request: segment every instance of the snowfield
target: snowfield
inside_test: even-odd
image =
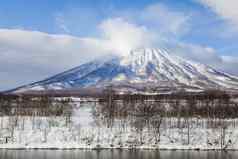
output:
[[[226,120],[225,122],[229,123],[226,129],[224,130],[220,128],[208,128],[206,119],[192,118],[190,124],[189,129],[185,127],[177,128],[176,125],[178,121],[174,118],[168,118],[164,119],[160,130],[160,140],[157,144],[155,138],[158,138],[149,127],[145,126],[139,131],[130,125],[128,121],[129,119],[116,120],[114,126],[110,128],[107,127],[104,120],[101,120],[95,117],[95,106],[87,104],[83,106],[81,105],[74,112],[69,122],[67,117],[41,117],[33,116],[29,117],[11,116],[13,117],[5,116],[0,117],[0,148],[19,149],[24,148],[42,148],[71,149],[78,148],[83,149],[106,148],[127,148],[150,149],[198,149],[203,150],[226,149],[238,150],[238,130],[236,127],[236,123],[238,123],[238,119]],[[224,143],[221,147],[222,138]],[[189,144],[188,141],[188,133],[189,135]],[[221,131],[225,131],[225,133],[221,133]],[[226,134],[223,136],[220,134]]]

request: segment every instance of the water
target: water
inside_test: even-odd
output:
[[[135,151],[129,150],[100,150],[102,151],[90,150],[85,151],[83,150],[0,150],[0,159],[237,159],[238,157],[238,152],[232,151],[227,152],[205,151],[165,151],[145,150],[139,150]]]

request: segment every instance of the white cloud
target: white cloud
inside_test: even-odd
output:
[[[230,56],[221,56],[217,53],[219,52],[213,48],[206,46],[197,45],[193,44],[185,43],[180,43],[171,49],[171,52],[178,54],[177,55],[189,60],[195,61],[197,62],[211,66],[221,71],[235,75],[238,75],[238,70],[236,69],[238,65],[238,57]]]
[[[229,72],[235,75],[238,75],[238,68],[237,70],[238,62],[238,57],[230,56],[221,56],[221,60],[222,58],[223,65],[217,66],[219,67],[225,71]]]
[[[216,62],[220,61],[220,57],[218,56],[216,51],[215,49],[208,46],[202,46],[188,43],[184,43],[180,42],[173,48],[175,48],[174,52],[180,56],[184,57],[184,58],[196,61],[207,64],[207,63],[211,64],[218,63]]]
[[[133,49],[141,48],[145,47],[149,47],[153,44],[154,38],[154,34],[148,30],[145,26],[139,26],[128,22],[121,18],[116,18],[112,19],[108,19],[102,22],[100,26],[100,28],[102,31],[102,38],[106,40],[106,45],[117,53],[122,54],[126,54]]]
[[[224,20],[233,25],[236,25],[237,30],[238,28],[238,1],[236,0],[196,0],[205,6],[209,8],[214,12],[224,19]]]
[[[79,65],[100,56],[108,54],[115,53],[122,55],[123,53],[127,53],[131,49],[144,46],[151,43],[152,39],[149,32],[143,27],[132,24],[120,18],[113,19],[108,19],[102,22],[99,27],[100,37],[81,38],[67,35],[56,35],[44,33],[36,31],[30,31],[14,29],[0,29],[0,80],[12,79],[16,79],[16,81],[9,82],[1,83],[0,88],[5,89],[33,81],[36,81]]]
[[[28,82],[42,79],[46,77],[73,67],[77,66],[98,56],[100,56],[107,52],[106,48],[103,47],[100,40],[92,38],[79,38],[71,36],[63,35],[53,35],[45,33],[33,31],[16,30],[0,29],[0,75],[1,81],[6,81],[7,78],[13,82],[8,84],[10,85],[5,84],[8,82],[1,82],[0,87],[2,89],[13,87]],[[13,80],[10,79],[15,79],[15,83]]]
[[[1,61],[4,62],[4,59],[9,59],[13,62],[18,61],[23,61],[27,63],[34,64],[38,64],[39,66],[43,66],[47,65],[50,66],[54,66],[57,64],[54,62],[54,58],[63,65],[57,66],[58,67],[64,67],[62,68],[68,67],[92,58],[93,53],[98,52],[98,55],[100,55],[100,50],[98,50],[99,45],[97,40],[92,38],[93,39],[87,38],[79,38],[71,36],[63,35],[53,35],[45,33],[34,31],[15,30],[1,29],[0,32],[0,37]]]
[[[178,11],[174,9],[162,4],[163,3],[158,3],[150,5],[144,9],[141,13],[141,18],[145,21],[150,25],[152,25],[154,29],[158,29],[156,30],[161,34],[169,34],[176,37],[180,36],[185,34],[190,30],[189,21],[191,17],[190,13],[188,11],[186,14],[181,11]]]

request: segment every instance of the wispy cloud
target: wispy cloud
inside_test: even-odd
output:
[[[64,31],[62,32],[69,33],[70,33],[70,30],[67,25],[65,21],[65,19],[62,14],[57,14],[55,17],[56,25],[62,30]]]
[[[238,25],[238,1],[234,0],[228,0],[230,1],[224,0],[215,0],[217,1],[211,0],[199,0],[200,2],[208,7],[218,14],[224,18],[224,19],[229,20]]]
[[[144,9],[141,13],[141,18],[145,23],[146,24],[153,26],[152,28],[161,34],[164,34],[168,36],[167,34],[172,35],[175,37],[177,37],[185,34],[191,29],[189,25],[190,15],[189,11],[186,15],[183,11],[179,11],[175,9],[169,7],[165,5],[160,3],[158,3],[150,5]]]
[[[210,9],[215,13],[218,15],[225,21],[229,24],[236,27],[237,32],[238,30],[238,1],[236,0],[202,0],[195,0],[197,1],[204,5],[206,7]]]

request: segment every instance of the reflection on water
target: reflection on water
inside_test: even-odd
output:
[[[42,150],[0,150],[0,159],[237,159],[238,157],[238,152],[232,151],[227,152],[205,151],[166,151],[144,150],[102,150],[98,151],[94,150]]]

